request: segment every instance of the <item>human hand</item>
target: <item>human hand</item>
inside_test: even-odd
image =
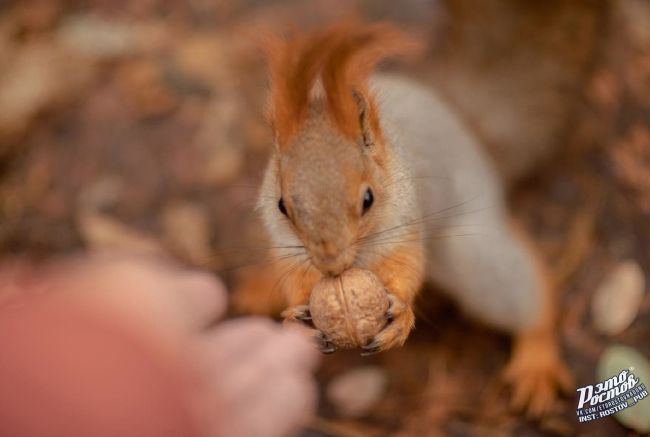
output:
[[[147,259],[103,257],[60,262],[34,272],[28,287],[32,293],[46,295],[48,299],[98,315],[127,328],[162,353],[161,358],[181,365],[190,382],[188,393],[203,435],[210,436],[249,435],[274,437],[288,434],[307,420],[315,407],[315,386],[310,375],[317,359],[309,343],[300,335],[264,319],[237,319],[208,328],[225,310],[226,298],[223,286],[213,277],[205,273],[183,269],[170,263]]]

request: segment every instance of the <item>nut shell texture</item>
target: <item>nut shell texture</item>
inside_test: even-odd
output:
[[[338,277],[326,277],[317,283],[313,289],[310,300],[310,310],[313,323],[320,331],[324,333],[333,344],[340,348],[353,348],[367,344],[384,326],[386,321],[384,316],[389,306],[389,301],[383,285],[379,278],[371,271],[353,268],[346,271]]]

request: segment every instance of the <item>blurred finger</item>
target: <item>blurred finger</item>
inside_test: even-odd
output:
[[[247,317],[223,322],[202,337],[197,346],[205,364],[210,368],[221,366],[229,367],[245,360],[265,342],[278,333],[279,329],[277,325],[269,319],[258,317]]]
[[[273,379],[269,379],[254,392],[249,392],[250,397],[239,401],[231,407],[233,411],[239,411],[243,413],[241,417],[234,416],[231,425],[234,431],[231,435],[258,437],[280,437],[293,434],[306,424],[315,411],[317,399],[317,391],[315,382],[307,376],[288,373]]]
[[[84,258],[53,265],[50,269],[49,282],[54,298],[62,295],[88,305],[93,308],[111,312],[114,317],[120,317],[126,322],[146,327],[147,331],[174,343],[182,342],[188,335],[193,334],[215,320],[226,310],[226,292],[220,281],[206,273],[185,270],[165,261],[140,257],[113,257],[104,257]]]
[[[222,317],[226,310],[227,305],[225,288],[220,280],[214,276],[204,272],[193,271],[180,273],[176,285],[178,292],[186,307],[187,326],[191,329],[200,330],[205,328],[215,321]]]
[[[314,412],[317,404],[317,390],[315,381],[308,375],[288,372],[280,376],[263,378],[240,389],[238,393],[224,393],[217,391],[213,393],[220,395],[210,404],[219,406],[218,410],[224,413],[218,416],[214,414],[204,414],[205,419],[205,429],[212,430],[214,436],[233,435],[244,437],[277,437],[294,434],[301,426],[305,425]]]
[[[314,371],[320,362],[321,355],[317,350],[311,337],[305,333],[302,329],[291,326],[282,325],[283,338],[283,342],[289,344],[292,351],[289,355],[294,368],[300,369],[309,372]]]
[[[269,422],[273,421],[268,428],[276,432],[270,433],[269,437],[290,435],[306,425],[315,412],[317,405],[317,388],[316,383],[312,378],[305,375],[286,374],[285,376],[267,385],[269,398],[266,406],[260,404],[257,416],[262,415],[266,407]]]
[[[207,362],[228,365],[235,362],[240,368],[240,372],[244,373],[248,368],[241,363],[265,363],[270,369],[278,367],[311,372],[316,366],[319,360],[319,356],[310,339],[297,329],[287,328],[268,319],[257,317],[249,317],[233,320],[222,323],[211,332],[205,335],[201,342],[201,346],[204,350],[204,355]]]
[[[214,381],[216,391],[233,403],[246,402],[262,386],[284,375],[305,376],[310,375],[318,360],[318,355],[312,345],[297,332],[282,329],[272,324],[262,324],[256,319],[247,324],[245,318],[239,323],[240,333],[232,323],[228,329],[210,338],[210,341],[201,343],[206,352],[205,361],[207,376],[215,375]]]

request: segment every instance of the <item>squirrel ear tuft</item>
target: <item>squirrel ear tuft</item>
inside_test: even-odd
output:
[[[274,125],[280,147],[284,146],[299,127],[306,115],[310,101],[310,94],[321,72],[324,63],[332,49],[346,33],[343,29],[346,27],[342,24],[333,26],[304,35],[299,33],[288,39],[273,37],[267,37],[263,45],[268,64],[271,82],[270,109],[269,113]]]
[[[378,132],[379,125],[374,100],[371,95],[368,84],[369,77],[377,64],[386,58],[415,53],[419,50],[420,45],[411,38],[392,25],[385,23],[377,23],[368,25],[358,25],[346,28],[345,33],[333,47],[323,66],[322,78],[327,98],[328,110],[332,119],[342,133],[350,138],[357,138],[359,134],[358,109],[359,95],[365,103],[365,112],[369,126]]]
[[[307,113],[312,89],[320,76],[325,91],[328,112],[335,125],[348,138],[358,138],[360,133],[359,118],[359,106],[353,93],[358,92],[364,103],[364,114],[367,125],[375,136],[380,134],[375,104],[368,88],[368,79],[377,63],[386,58],[415,52],[420,45],[393,26],[385,23],[365,25],[354,21],[346,21],[306,35],[297,35],[287,40],[279,38],[268,38],[264,45],[268,60],[271,80],[271,116],[276,132],[279,147],[283,147],[298,130]]]

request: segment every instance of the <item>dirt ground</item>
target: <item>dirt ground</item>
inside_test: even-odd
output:
[[[174,2],[170,0],[110,1],[37,0],[0,3],[0,251],[6,259],[18,256],[43,259],[114,243],[142,247],[160,242],[182,262],[215,271],[233,286],[240,271],[264,259],[264,243],[259,241],[260,224],[252,207],[273,139],[264,119],[267,80],[256,38],[262,33],[309,27],[350,15],[389,19],[427,38],[445,40],[447,27],[432,24],[454,16],[454,7],[464,2],[409,0],[400,7],[389,1],[262,1],[250,0]],[[594,33],[599,37],[588,61],[583,61],[576,93],[565,96],[575,103],[560,115],[563,125],[553,131],[554,154],[511,188],[511,207],[540,245],[559,286],[562,313],[559,328],[565,355],[580,387],[596,382],[595,367],[607,345],[626,344],[650,358],[650,295],[646,292],[632,326],[615,335],[601,335],[595,328],[590,306],[595,289],[621,260],[635,260],[648,277],[650,266],[650,6],[640,0],[623,0],[603,14]],[[317,419],[304,431],[303,436],[444,435],[635,435],[611,418],[578,425],[575,415],[576,398],[563,398],[554,414],[540,421],[528,420],[508,408],[508,390],[498,385],[498,376],[508,357],[510,339],[465,317],[431,285],[419,298],[417,327],[405,347],[372,357],[361,357],[355,352],[339,352],[324,358],[318,377],[322,387],[344,370],[366,364],[379,365],[389,381],[385,394],[363,418],[346,418],[323,396]],[[408,69],[418,77],[435,76],[443,56],[433,45],[426,56]]]

